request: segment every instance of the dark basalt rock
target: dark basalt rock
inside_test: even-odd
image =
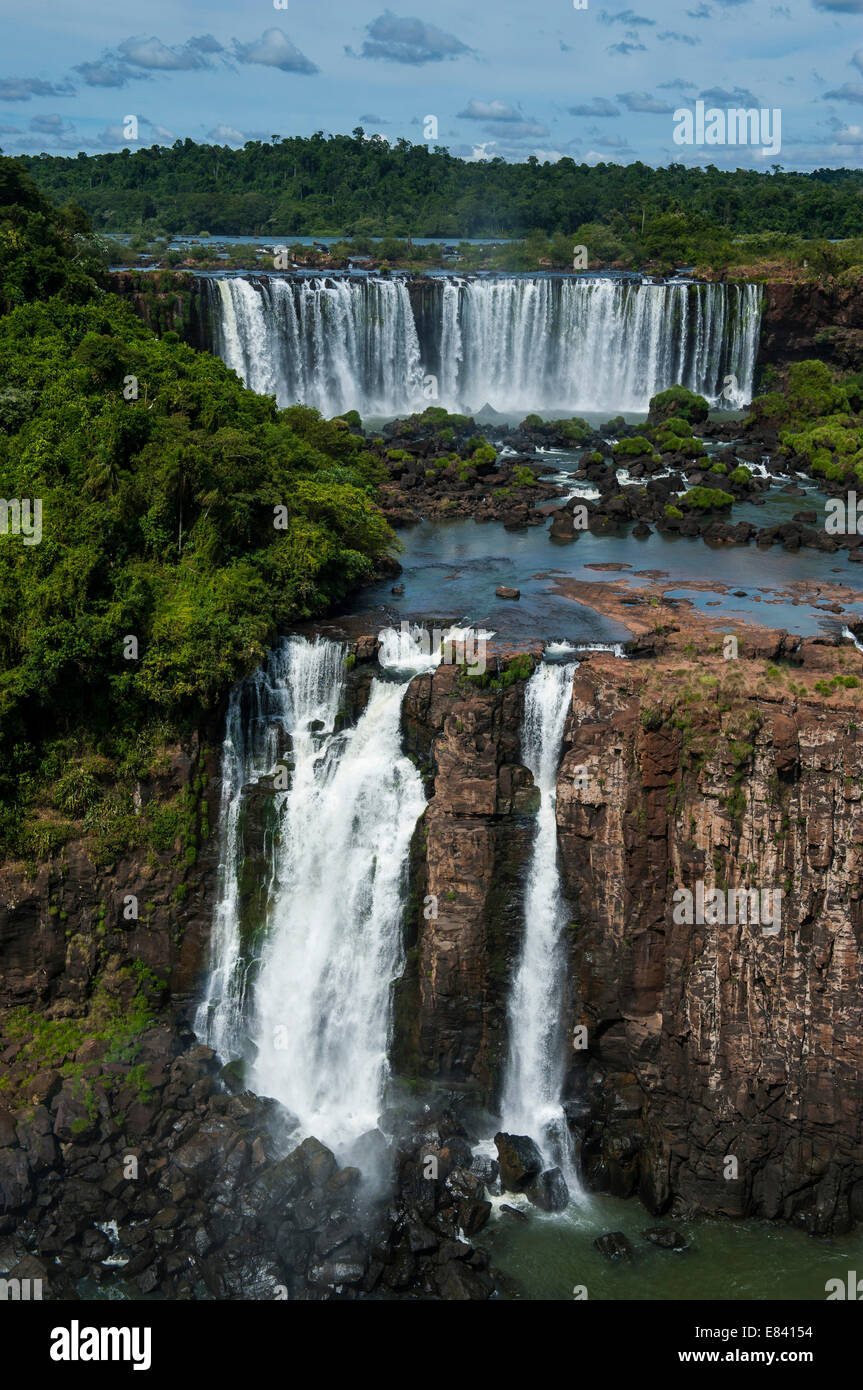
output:
[[[661,1226],[647,1229],[643,1232],[645,1239],[663,1249],[676,1250],[683,1250],[689,1248],[689,1242],[685,1236],[675,1229]]]
[[[508,1191],[523,1192],[538,1178],[543,1169],[542,1155],[536,1143],[528,1136],[511,1135],[500,1131],[494,1141],[497,1148],[500,1167],[500,1178],[503,1188]]]
[[[119,1282],[132,1294],[174,1299],[323,1300],[360,1297],[486,1299],[495,1289],[486,1254],[470,1243],[492,1214],[483,1186],[497,1168],[490,1158],[477,1164],[458,1117],[447,1110],[414,1123],[402,1115],[393,1146],[377,1131],[354,1147],[370,1164],[368,1185],[357,1166],[340,1167],[330,1149],[312,1136],[285,1153],[282,1145],[296,1122],[273,1102],[246,1091],[232,1095],[212,1077],[218,1063],[210,1049],[195,1046],[166,1065],[156,1063],[148,1070],[157,1101],[145,1105],[153,1120],[132,1139],[132,1119],[143,1103],[125,1090],[122,1073],[106,1091],[105,1114],[91,1115],[65,1085],[53,1101],[54,1115],[43,1105],[16,1115],[1,1111],[0,1115],[0,1276],[7,1275],[25,1259],[45,1261],[46,1298],[76,1298],[79,1279]],[[140,1054],[166,1057],[164,1029],[141,1035]],[[438,1170],[428,1177],[429,1134],[437,1141]],[[110,1117],[126,1107],[119,1128]],[[2,1238],[16,1228],[14,1245]],[[37,1197],[34,1172],[41,1172]]]
[[[530,1219],[527,1213],[508,1204],[501,1204],[500,1210],[508,1215],[522,1223],[527,1223]]]
[[[633,1257],[633,1252],[631,1244],[625,1234],[621,1232],[611,1232],[602,1235],[593,1241],[594,1248],[607,1258],[613,1260],[620,1260],[631,1261]]]
[[[554,1168],[543,1172],[524,1190],[531,1203],[546,1212],[565,1211],[569,1201],[569,1191],[560,1168]]]

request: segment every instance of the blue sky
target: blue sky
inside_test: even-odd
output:
[[[781,108],[783,167],[859,166],[863,152],[863,0],[633,0],[632,7],[612,0],[588,0],[584,10],[567,0],[475,0],[468,6],[448,0],[393,0],[393,11],[373,0],[280,0],[151,0],[127,7],[112,0],[75,0],[69,5],[0,0],[4,39],[0,61],[0,145],[6,153],[121,149],[125,117],[138,116],[141,146],[188,137],[237,145],[273,135],[350,132],[358,123],[369,133],[421,142],[425,117],[438,118],[438,143],[467,158],[573,158],[580,162],[714,163],[720,167],[763,167],[769,160],[750,147],[684,147],[673,143],[673,110],[702,98],[708,105]]]

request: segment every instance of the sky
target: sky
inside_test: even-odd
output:
[[[581,162],[714,164],[721,168],[859,167],[863,153],[863,0],[633,0],[634,8],[609,0],[398,0],[394,11],[373,0],[157,0],[127,6],[112,0],[74,0],[70,6],[38,0],[0,0],[0,146],[6,154],[95,152],[173,142],[179,138],[240,146],[248,140],[323,132],[350,133],[358,124],[370,135],[443,145],[459,157],[555,160],[565,155]],[[676,145],[674,112],[701,101],[713,108],[750,107],[781,111],[781,153],[767,153],[756,145]],[[125,138],[133,114],[138,122],[138,141]]]

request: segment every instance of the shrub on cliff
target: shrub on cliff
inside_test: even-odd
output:
[[[832,370],[827,364],[814,358],[791,364],[785,389],[772,391],[752,401],[746,424],[777,429],[781,426],[791,429],[802,428],[806,422],[848,412],[852,408],[846,387],[836,379]]]
[[[690,424],[701,423],[708,418],[709,406],[705,398],[681,386],[673,386],[650,399],[648,418],[651,424],[663,423],[673,417],[681,417]]]
[[[571,443],[580,444],[590,438],[593,432],[590,426],[581,417],[574,417],[557,422],[556,428],[561,436]]]
[[[850,374],[840,379],[827,364],[814,359],[791,364],[785,390],[770,392],[753,400],[746,427],[777,433],[782,452],[796,459],[812,473],[835,482],[863,482],[863,385],[858,374]]]
[[[396,540],[375,503],[376,483],[386,472],[358,435],[302,405],[279,411],[271,398],[255,396],[220,360],[166,337],[160,340],[125,305],[60,257],[68,278],[54,277],[44,266],[45,249],[66,236],[66,227],[0,159],[0,191],[34,204],[23,221],[17,203],[0,210],[0,258],[7,272],[3,293],[20,302],[0,320],[0,356],[5,384],[0,406],[0,497],[28,502],[33,542],[10,526],[0,536],[0,837],[22,820],[13,798],[32,799],[49,763],[48,742],[62,744],[67,761],[88,748],[118,763],[148,728],[168,740],[196,727],[215,711],[233,681],[259,663],[268,646],[290,623],[319,614],[369,577]]]

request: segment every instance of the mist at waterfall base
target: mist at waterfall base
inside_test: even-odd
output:
[[[653,394],[679,383],[717,403],[740,407],[750,401],[761,314],[760,286],[647,282],[611,277],[544,276],[431,277],[417,290],[404,278],[264,275],[202,278],[213,349],[254,391],[275,396],[280,406],[303,402],[329,417],[355,408],[364,417],[390,417],[435,406],[472,414],[487,406],[499,413],[555,412],[645,412]]]

